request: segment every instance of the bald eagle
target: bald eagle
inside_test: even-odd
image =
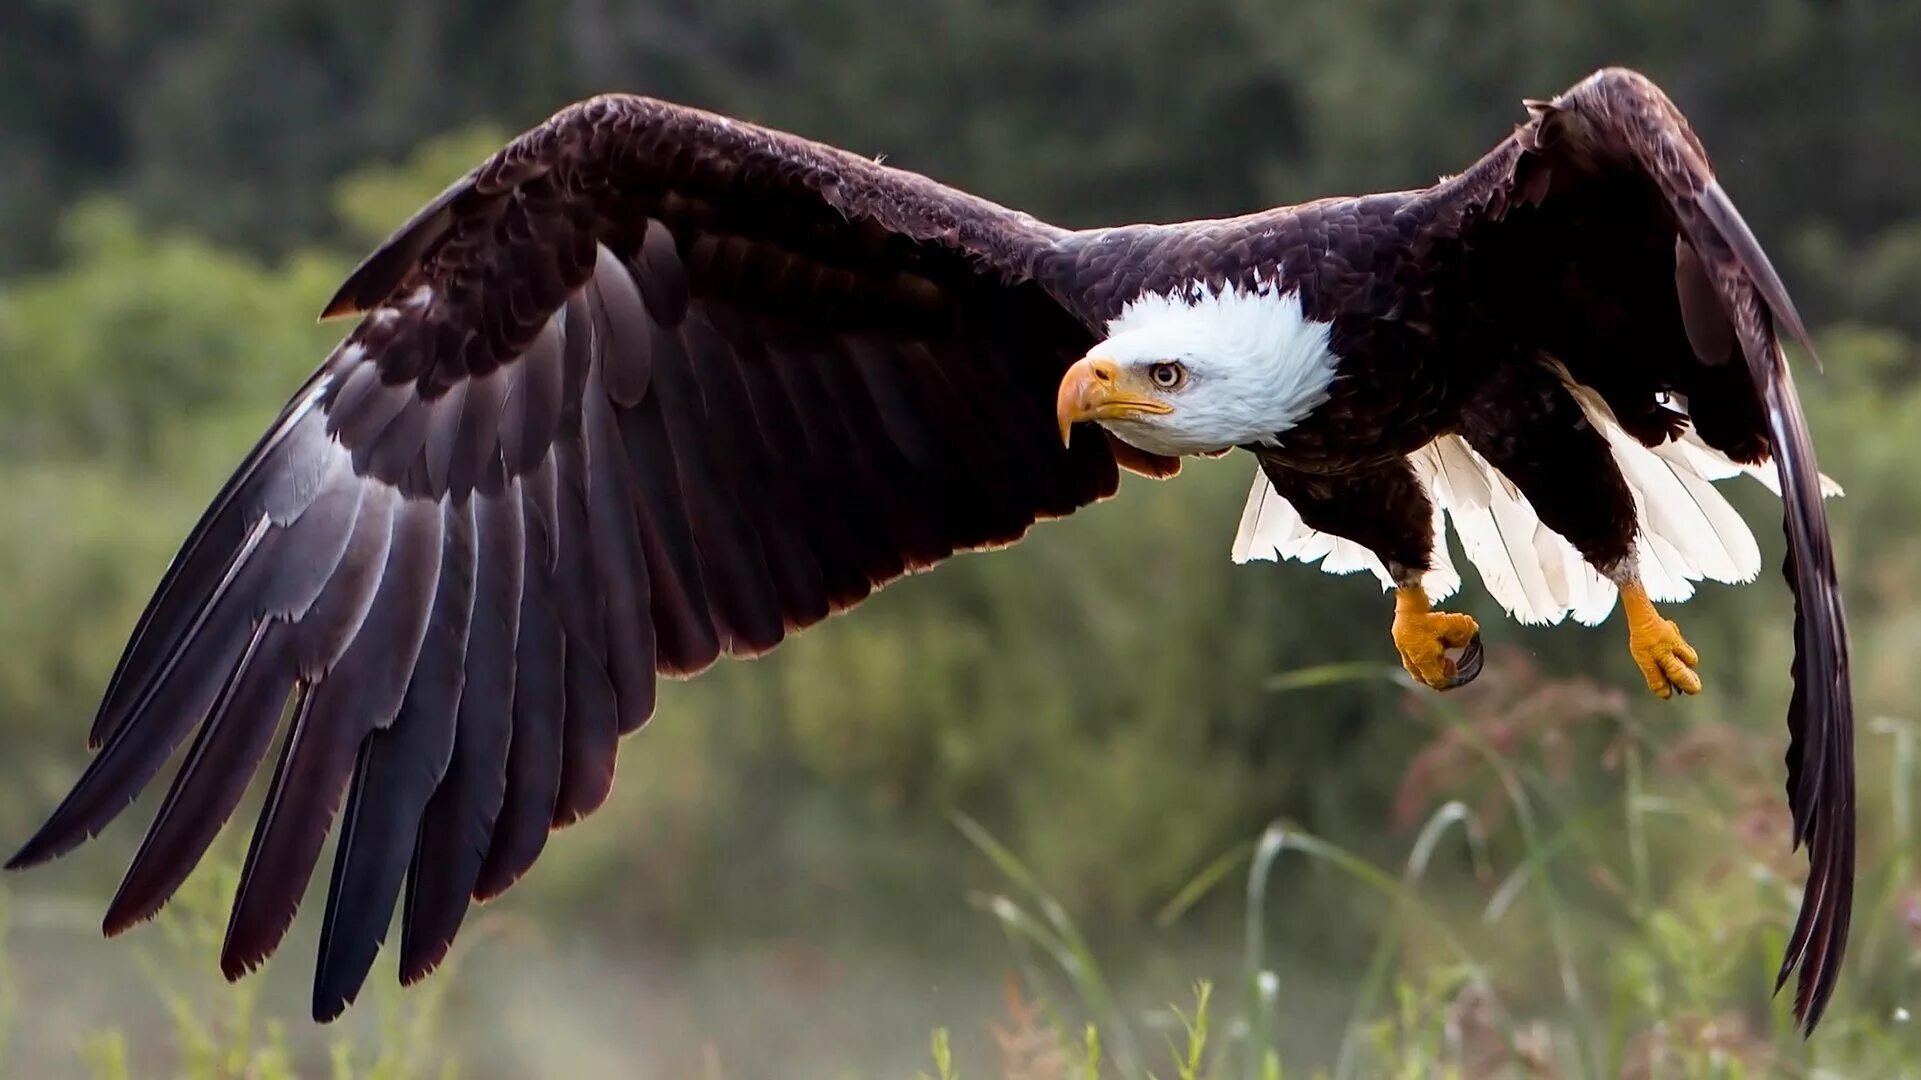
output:
[[[299,391],[215,499],[170,566],[114,672],[90,735],[97,756],[10,867],[54,859],[103,829],[198,731],[104,920],[110,935],[155,915],[201,858],[261,764],[291,698],[289,727],[244,865],[220,962],[236,979],[267,959],[288,929],[336,814],[342,819],[320,940],[312,1013],[330,1020],[357,995],[402,895],[400,977],[411,984],[443,960],[472,900],[497,896],[533,864],[551,828],[590,813],[609,793],[618,739],[650,719],[658,676],[689,676],[727,654],[752,657],[899,577],[1115,494],[1121,469],[1164,478],[1184,456],[1246,449],[1259,466],[1234,553],[1373,570],[1394,593],[1392,641],[1412,678],[1445,690],[1479,671],[1479,627],[1430,603],[1459,584],[1443,534],[1450,522],[1491,593],[1522,621],[1600,620],[1619,602],[1633,657],[1656,695],[1699,692],[1698,655],[1652,601],[1685,597],[1694,579],[1750,580],[1760,568],[1754,539],[1711,482],[1749,472],[1781,493],[1796,619],[1787,779],[1795,842],[1809,847],[1810,876],[1776,989],[1798,968],[1795,1016],[1811,1031],[1831,995],[1848,933],[1854,858],[1852,727],[1844,623],[1815,457],[1777,334],[1808,338],[1781,283],[1674,104],[1639,74],[1606,69],[1546,103],[1470,169],[1422,190],[1330,199],[1221,220],[1070,231],[832,147],[655,99],[607,95],[571,106],[509,144],[429,203],[353,272],[323,314],[363,318]]]

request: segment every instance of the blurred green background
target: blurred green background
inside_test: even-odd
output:
[[[961,1076],[1604,1076],[1921,1075],[1915,1008],[1921,907],[1910,814],[1921,623],[1921,1],[1713,0],[1582,5],[1451,0],[856,3],[851,0],[414,0],[9,0],[0,20],[0,847],[21,842],[83,764],[86,722],[128,630],[186,528],[270,416],[342,330],[311,319],[348,267],[417,205],[515,131],[592,91],[634,90],[713,108],[876,155],[1067,225],[1224,215],[1331,194],[1421,185],[1469,164],[1521,118],[1519,98],[1549,96],[1606,62],[1645,70],[1686,110],[1816,330],[1827,372],[1799,366],[1824,468],[1849,490],[1831,509],[1854,628],[1863,832],[1854,949],[1825,1029],[1804,1046],[1767,995],[1801,876],[1780,791],[1790,607],[1772,570],[1754,589],[1711,587],[1675,615],[1703,654],[1709,694],[1671,706],[1643,699],[1616,626],[1521,629],[1467,588],[1497,654],[1480,684],[1441,702],[1392,683],[1387,604],[1372,582],[1226,560],[1251,462],[1199,462],[1165,485],[1129,477],[1119,497],[998,554],[960,558],[753,662],[665,689],[657,722],[627,741],[613,801],[556,840],[526,882],[470,919],[449,971],[403,995],[384,960],[357,1009],[330,1029],[306,1021],[312,910],[265,973],[230,990],[214,965],[229,884],[213,865],[161,924],[103,943],[97,921],[153,799],[75,857],[0,885],[0,1074],[843,1077],[938,1075],[929,1032],[946,1028]],[[1777,566],[1778,506],[1751,483],[1735,496]],[[1212,979],[1211,1029],[1190,1070],[1179,1008],[1192,1019],[1195,980]],[[1087,1063],[1086,1021],[1100,1023],[1100,1064]]]

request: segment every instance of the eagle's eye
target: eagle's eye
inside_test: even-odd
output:
[[[1157,387],[1166,390],[1178,389],[1186,382],[1187,374],[1185,367],[1178,362],[1169,361],[1152,364],[1149,369],[1149,377]]]

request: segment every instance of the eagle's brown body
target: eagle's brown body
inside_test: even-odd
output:
[[[1119,468],[1166,476],[1177,464],[1111,438],[1055,438],[1054,387],[1135,297],[1281,281],[1329,331],[1339,369],[1327,399],[1291,429],[1247,446],[1310,526],[1363,543],[1391,566],[1420,570],[1431,556],[1431,510],[1405,456],[1441,435],[1461,435],[1597,566],[1620,561],[1634,543],[1635,505],[1555,368],[1599,393],[1631,434],[1655,444],[1688,424],[1732,459],[1780,461],[1798,613],[1789,794],[1814,870],[1786,967],[1803,971],[1797,1006],[1812,1024],[1838,971],[1852,886],[1852,775],[1845,646],[1814,462],[1773,327],[1801,332],[1785,295],[1674,107],[1639,75],[1600,73],[1549,105],[1468,171],[1424,191],[1330,200],[1227,221],[1067,232],[918,177],[791,136],[647,99],[607,96],[571,108],[516,140],[429,205],[353,273],[326,314],[367,313],[231,480],[175,562],[121,662],[93,730],[100,755],[13,866],[58,856],[106,825],[199,724],[191,753],[107,917],[112,932],[155,913],[201,856],[264,757],[289,694],[296,713],[245,868],[222,963],[235,976],[262,962],[285,934],[336,810],[345,809],[316,978],[315,1015],[335,1016],[359,988],[406,881],[401,973],[421,978],[445,955],[470,900],[504,891],[537,857],[550,827],[592,811],[609,791],[617,738],[652,715],[655,679],[761,651],[898,576],[962,550],[997,545],[1116,490]]]

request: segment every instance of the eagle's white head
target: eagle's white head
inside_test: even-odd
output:
[[[1107,325],[1108,336],[1068,370],[1057,393],[1057,414],[1065,440],[1075,422],[1094,421],[1138,449],[1169,456],[1213,452],[1244,444],[1272,441],[1328,398],[1337,362],[1329,343],[1330,324],[1306,319],[1298,291],[1264,279],[1251,288],[1215,291],[1201,285],[1135,298]]]

